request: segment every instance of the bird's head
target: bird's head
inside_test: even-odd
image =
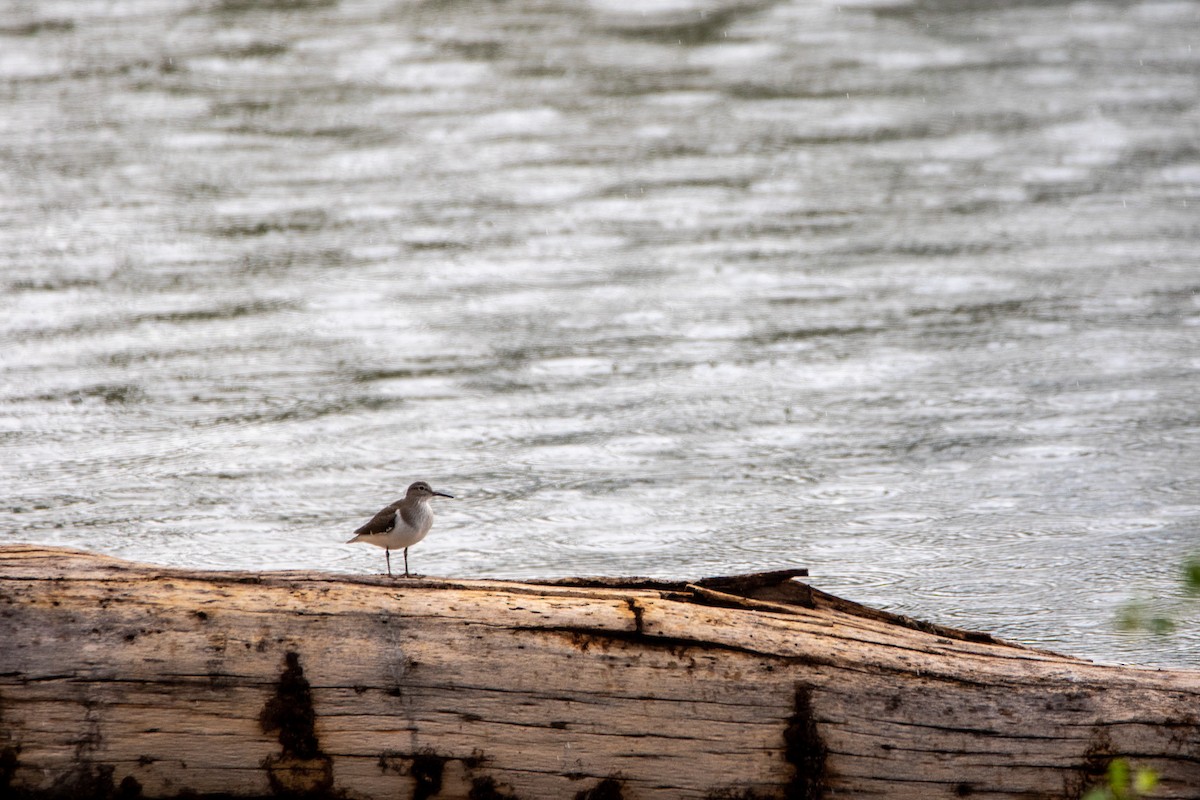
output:
[[[407,492],[406,497],[419,499],[430,498],[436,496],[454,498],[450,494],[434,490],[427,482],[421,481],[417,481],[409,486]]]

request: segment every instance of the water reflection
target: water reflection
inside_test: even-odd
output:
[[[12,112],[2,127],[4,200],[0,202],[0,476],[6,489],[0,540],[74,545],[141,560],[206,567],[378,570],[377,554],[342,546],[349,529],[419,476],[453,491],[430,538],[411,554],[420,571],[469,576],[541,576],[596,573],[686,576],[808,565],[819,587],[893,610],[1109,660],[1195,665],[1200,639],[1188,630],[1163,638],[1117,633],[1110,624],[1122,600],[1175,594],[1179,564],[1197,545],[1197,282],[1194,261],[1200,182],[1190,111],[1197,102],[1194,5],[1185,3],[1086,4],[888,3],[673,4],[632,14],[621,4],[408,5],[237,1],[208,8],[166,4],[129,18],[106,3],[74,4],[70,19],[23,5],[0,11],[0,75]]]

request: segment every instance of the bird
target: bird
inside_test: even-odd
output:
[[[355,536],[346,543],[364,542],[385,548],[388,577],[392,577],[390,566],[390,549],[404,548],[405,577],[409,577],[407,551],[409,547],[421,541],[428,533],[433,523],[433,513],[429,503],[433,497],[454,498],[450,494],[434,490],[426,481],[416,481],[409,486],[404,498],[396,501],[379,511],[365,524],[356,530]]]

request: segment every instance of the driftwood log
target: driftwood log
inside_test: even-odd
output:
[[[865,608],[796,582],[797,570],[686,583],[640,580],[572,580],[547,583],[362,577],[309,572],[201,572],[144,565],[69,550],[10,545],[0,548],[0,798],[266,797],[355,798],[627,798],[1079,798],[1117,756],[1158,772],[1157,798],[1200,798],[1200,673],[1110,667]]]

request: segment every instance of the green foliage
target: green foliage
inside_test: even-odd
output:
[[[1165,635],[1173,632],[1176,626],[1174,620],[1170,617],[1160,613],[1154,613],[1149,604],[1141,601],[1131,601],[1123,605],[1118,614],[1117,625],[1119,629],[1127,631],[1145,630],[1158,635]]]
[[[1185,563],[1184,568],[1184,579],[1185,589],[1189,595],[1195,596],[1200,594],[1200,555],[1190,557]]]
[[[1130,764],[1124,759],[1115,759],[1109,763],[1105,784],[1092,789],[1084,796],[1082,800],[1137,800],[1148,796],[1158,784],[1158,776],[1152,769],[1138,768],[1131,773]]]
[[[1118,612],[1116,627],[1125,631],[1145,631],[1158,635],[1172,634],[1176,629],[1176,612],[1184,612],[1184,604],[1178,601],[1173,603],[1167,602],[1161,598],[1153,603],[1143,600],[1132,600],[1124,604]],[[1185,560],[1181,574],[1181,580],[1184,597],[1200,598],[1200,555],[1194,555]]]

